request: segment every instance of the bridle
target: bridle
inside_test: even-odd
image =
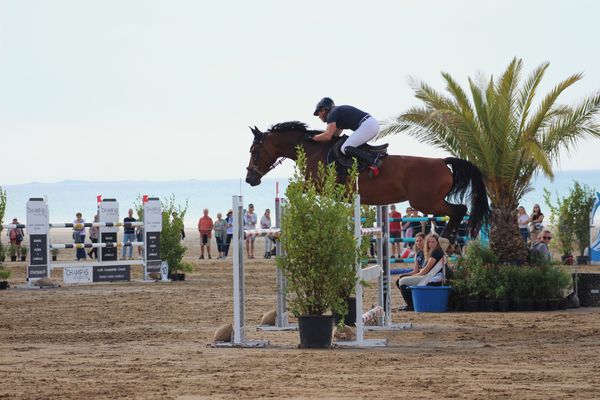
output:
[[[263,133],[259,135],[256,135],[251,147],[250,151],[251,155],[251,162],[249,167],[247,167],[247,170],[256,174],[261,178],[283,162],[286,158],[281,156],[278,160],[277,157],[272,157],[273,158],[277,159],[266,171],[262,172],[255,164],[256,161],[260,161],[259,152],[254,150],[256,145],[263,145],[263,140],[265,135],[267,134]],[[271,154],[265,150],[264,151],[270,158]]]

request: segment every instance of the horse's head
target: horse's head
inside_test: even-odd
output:
[[[251,156],[247,170],[246,182],[252,186],[259,185],[263,176],[265,175],[276,166],[285,158],[296,159],[296,146],[300,144],[306,143],[306,137],[320,132],[307,130],[306,124],[296,121],[290,121],[273,125],[267,132],[262,132],[256,127],[250,128],[254,136],[252,145],[250,149]]]
[[[250,151],[251,156],[247,170],[246,182],[252,186],[256,186],[260,184],[263,176],[265,175],[274,167],[275,163],[279,157],[273,145],[272,140],[269,140],[269,132],[262,132],[255,126],[254,128],[250,128],[254,136],[254,137]]]

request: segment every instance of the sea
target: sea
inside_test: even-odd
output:
[[[249,203],[253,203],[258,214],[262,215],[265,209],[274,207],[274,200],[277,195],[284,196],[288,182],[288,178],[266,179],[258,186],[252,187],[240,180],[194,180],[172,181],[120,181],[116,182],[64,181],[53,183],[32,183],[1,186],[7,192],[7,206],[3,223],[8,223],[15,217],[21,222],[25,223],[25,204],[30,197],[42,197],[47,199],[51,222],[73,222],[76,212],[81,212],[86,220],[91,221],[96,211],[98,197],[118,199],[121,216],[126,216],[128,209],[141,202],[141,198],[145,195],[167,199],[173,196],[176,205],[187,208],[185,219],[186,227],[195,227],[203,209],[207,208],[213,219],[219,211],[224,215],[232,206],[232,196],[243,195],[245,209]],[[534,203],[539,203],[543,212],[549,216],[543,197],[543,188],[548,189],[553,195],[554,201],[557,195],[562,197],[567,195],[575,180],[588,186],[595,191],[600,191],[600,170],[556,171],[553,182],[541,175],[532,179],[532,190],[523,197],[521,203],[530,214]],[[397,204],[399,210],[403,212],[409,203]]]

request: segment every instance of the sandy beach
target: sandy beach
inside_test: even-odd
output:
[[[64,285],[56,289],[10,290],[0,292],[0,375],[2,379],[0,398],[35,399],[129,398],[152,399],[289,398],[317,399],[326,398],[478,398],[535,399],[563,398],[594,399],[600,397],[600,323],[600,308],[584,308],[550,312],[421,314],[393,312],[393,322],[413,322],[413,328],[405,331],[368,333],[368,337],[386,337],[389,343],[387,348],[367,349],[298,350],[298,332],[247,332],[250,339],[270,339],[271,347],[267,349],[217,349],[209,347],[215,328],[232,320],[232,277],[231,260],[198,260],[197,232],[189,231],[186,238],[186,259],[194,264],[196,270],[188,275],[185,282],[159,283],[138,282],[71,286]],[[247,324],[257,325],[262,313],[275,308],[275,261],[259,259],[247,261]],[[25,284],[25,262],[6,264],[13,273],[10,282],[13,287]],[[394,311],[401,303],[399,293],[393,292]],[[374,289],[368,289],[365,302],[374,301]],[[59,257],[70,261],[74,254],[65,250]],[[140,278],[140,268],[135,267],[133,279]],[[259,238],[256,255],[261,255],[262,242]],[[64,232],[51,239],[58,242]],[[61,270],[54,274],[59,282]]]

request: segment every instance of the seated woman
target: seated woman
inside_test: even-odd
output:
[[[442,282],[443,278],[443,273],[441,270],[431,278],[425,277],[437,264],[446,262],[445,256],[439,242],[439,238],[437,234],[429,234],[424,240],[424,235],[421,233],[415,237],[415,247],[418,249],[420,245],[422,250],[416,252],[415,259],[414,270],[409,273],[400,276],[396,283],[400,290],[406,304],[400,311],[413,311],[412,294],[409,288],[411,286],[422,284],[423,279],[428,279],[427,284],[436,284]]]

